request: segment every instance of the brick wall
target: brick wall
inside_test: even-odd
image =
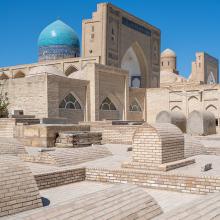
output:
[[[157,172],[148,172],[140,170],[132,170],[128,169],[114,170],[101,169],[91,168],[86,168],[86,180],[103,182],[120,183],[130,183],[142,186],[151,188],[167,190],[183,192],[187,193],[204,194],[214,192],[220,192],[220,178],[218,177],[201,176],[201,177],[186,176],[176,174],[172,174]]]
[[[184,159],[184,137],[181,131],[175,126],[171,124],[165,123],[159,124],[152,124],[154,125],[146,124],[142,125],[144,126],[139,126],[136,130],[134,134],[132,148],[133,148],[132,159],[131,167],[143,169],[161,169],[158,167],[162,164],[168,163]]]
[[[34,176],[39,189],[41,190],[44,189],[68,184],[85,180],[85,168],[79,168],[75,169],[71,169],[53,172],[50,173],[36,174]]]
[[[139,125],[111,125],[103,124],[99,123],[101,124],[91,124],[91,126],[90,130],[93,131],[97,131],[102,132],[102,135],[103,143],[122,144],[132,144],[133,135],[135,131]]]

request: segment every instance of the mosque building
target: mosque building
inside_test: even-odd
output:
[[[4,89],[8,94],[10,104],[9,109],[10,115],[16,110],[23,110],[25,115],[33,115],[37,118],[67,118],[69,123],[77,123],[81,121],[119,120],[146,121],[155,121],[156,114],[162,110],[181,111],[187,116],[193,109],[198,108],[212,111],[218,121],[220,109],[220,87],[218,83],[218,60],[204,52],[196,53],[196,61],[192,63],[192,72],[188,80],[180,75],[177,66],[177,57],[174,51],[167,49],[160,54],[161,46],[161,31],[156,27],[109,3],[99,3],[91,18],[82,21],[82,44],[80,50],[80,41],[75,31],[61,20],[57,20],[43,29],[38,38],[38,62],[36,63],[5,67],[0,68],[0,77]]]

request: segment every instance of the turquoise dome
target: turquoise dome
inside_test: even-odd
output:
[[[42,31],[39,36],[38,42],[38,46],[41,47],[41,46],[58,45],[67,45],[77,47],[79,48],[80,46],[79,39],[77,35],[73,29],[69,26],[60,20],[58,20],[50,24],[45,28]]]

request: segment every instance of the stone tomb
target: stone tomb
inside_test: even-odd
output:
[[[156,123],[170,123],[175,125],[184,133],[186,133],[186,119],[185,115],[181,112],[173,111],[175,112],[167,111],[161,111],[161,113],[160,111],[156,117]]]
[[[140,169],[149,170],[157,170],[166,171],[191,164],[196,161],[193,159],[184,159],[184,138],[183,134],[180,129],[173,125],[168,123],[159,123],[157,124],[145,124],[137,129],[134,134],[132,147],[133,149],[132,162],[127,162],[122,164],[122,168]]]
[[[207,135],[216,134],[216,120],[214,114],[208,111],[200,111],[194,110],[189,114],[187,122],[187,133],[194,135],[206,136]]]
[[[68,131],[66,132],[60,132],[55,144],[56,147],[62,147],[67,148],[67,147],[71,148],[80,147],[86,147],[94,144],[99,145],[101,144],[102,137],[102,133],[100,132],[81,131]]]
[[[14,156],[8,156],[4,155],[4,156],[0,155],[0,217],[32,209],[42,207],[42,203],[38,188],[34,178],[29,168],[27,168],[25,164],[18,157]]]

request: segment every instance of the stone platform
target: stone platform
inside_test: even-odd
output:
[[[106,157],[92,160],[92,161],[83,162],[79,164],[70,166],[71,165],[58,167],[57,166],[35,163],[27,163],[34,174],[39,179],[45,178],[46,181],[41,184],[41,189],[45,188],[62,185],[67,181],[68,183],[79,181],[85,179],[98,182],[121,183],[133,183],[142,186],[151,188],[199,194],[205,194],[211,192],[220,192],[220,157],[212,155],[198,155],[190,158],[195,159],[196,163],[180,168],[166,172],[129,169],[122,169],[121,164],[125,161],[130,161],[132,152],[127,152],[128,145],[113,145],[103,145],[113,154]],[[212,160],[213,169],[206,172],[201,172],[201,167],[210,162]],[[79,171],[80,168],[80,175],[76,175],[74,173]],[[70,177],[68,182],[68,175],[72,176]],[[55,182],[54,179],[58,178]],[[52,184],[54,182],[57,184]],[[74,178],[74,174],[76,178]]]

